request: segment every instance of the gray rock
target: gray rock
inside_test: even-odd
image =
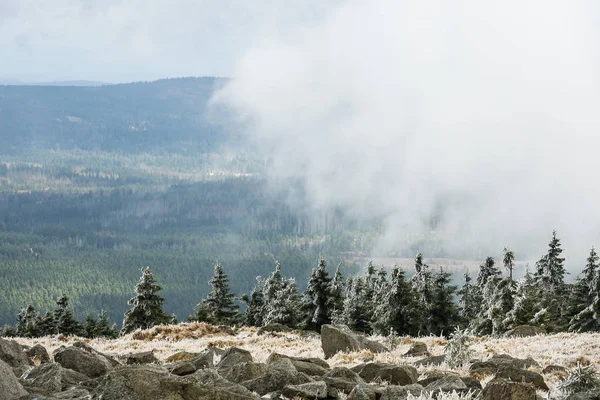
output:
[[[409,385],[417,382],[418,375],[416,368],[410,365],[399,365],[379,363],[374,363],[370,362],[359,365],[351,369],[367,382],[382,381],[386,381],[393,385]]]
[[[403,354],[403,357],[408,357],[429,356],[430,354],[426,345],[425,343],[416,341],[411,346],[407,352]]]
[[[99,356],[102,358],[106,359],[111,364],[112,368],[121,364],[117,361],[116,356],[110,355],[106,353],[101,353],[85,343],[80,341],[76,342],[71,346],[79,348],[89,353],[90,354]]]
[[[239,383],[248,389],[261,395],[281,390],[288,385],[297,385],[310,382],[313,380],[306,375],[293,370],[282,368],[273,368],[271,365],[269,369],[265,374],[253,379]]]
[[[534,336],[542,334],[546,334],[546,331],[542,328],[536,326],[524,325],[520,325],[504,333],[504,337],[508,338],[517,337],[527,337]]]
[[[211,400],[215,399],[224,400],[258,400],[257,396],[250,394],[242,394],[231,391],[226,388],[203,384],[197,381],[170,375],[164,367],[151,364],[137,364],[117,367],[108,373],[93,393],[94,398],[100,398],[104,400],[140,400],[151,399],[174,400]]]
[[[168,368],[169,372],[175,375],[182,376],[193,374],[196,370],[195,366],[192,362],[188,361],[184,361],[176,363],[169,365],[167,365],[167,370]]]
[[[532,384],[494,379],[487,384],[482,393],[483,400],[536,400],[536,389]]]
[[[252,396],[252,392],[246,388],[238,384],[235,384],[225,379],[218,374],[216,370],[212,369],[197,370],[194,374],[182,377],[181,379],[189,383],[197,383],[208,386],[227,389],[230,392],[238,394],[243,397]]]
[[[438,391],[447,392],[451,392],[455,390],[460,390],[467,389],[466,385],[460,377],[453,375],[448,375],[431,383],[425,387],[425,390],[429,392],[440,392]]]
[[[438,366],[445,362],[445,355],[438,355],[440,356],[435,356],[427,357],[423,359],[419,360],[414,363],[415,366]]]
[[[127,365],[142,364],[155,364],[159,363],[158,358],[154,355],[153,351],[147,351],[145,352],[133,353],[128,355],[125,362]]]
[[[78,347],[59,348],[54,354],[54,360],[62,366],[62,367],[76,371],[84,374],[91,378],[99,377],[107,373],[112,367],[111,363],[107,359],[100,355],[92,354],[89,352]]]
[[[33,364],[25,352],[22,346],[16,342],[3,339],[0,338],[0,359],[14,369],[16,375],[20,376],[23,372],[27,370]]]
[[[225,376],[230,369],[234,366],[238,364],[249,362],[253,361],[252,357],[249,351],[235,347],[231,347],[224,353],[216,367],[219,374]]]
[[[285,397],[290,398],[297,398],[310,400],[317,399],[328,399],[328,390],[327,386],[325,382],[320,381],[318,382],[311,382],[303,384],[295,385],[288,385],[283,388],[282,393]]]
[[[261,363],[249,362],[245,362],[233,366],[233,367],[226,371],[223,377],[228,380],[235,383],[239,383],[250,380],[254,379],[266,373],[269,368],[267,364]]]
[[[35,364],[36,361],[42,364],[50,362],[50,356],[46,349],[40,344],[36,344],[36,345],[24,351],[31,361]]]
[[[321,329],[321,340],[322,348],[326,358],[329,358],[339,352],[358,351],[366,349],[375,353],[386,352],[390,350],[379,343],[369,340],[362,336],[352,331],[345,325],[323,325]]]
[[[347,400],[377,400],[378,395],[381,396],[381,389],[377,390],[374,386],[366,384],[357,384],[350,394],[348,396]]]
[[[14,374],[12,369],[10,365],[0,359],[0,400],[14,400],[27,395],[27,393],[17,378]]]
[[[523,359],[514,358],[506,354],[496,355],[484,361],[474,361],[470,367],[470,371],[475,374],[482,375],[492,375],[498,372],[500,369],[508,366],[520,369],[524,369],[533,366],[539,367],[539,364],[531,358]]]
[[[541,374],[531,371],[520,369],[510,365],[500,368],[495,376],[498,378],[509,380],[515,382],[521,382],[530,383],[539,389],[544,390],[549,390]]]
[[[483,389],[481,384],[480,381],[475,378],[468,376],[464,377],[460,377],[460,378],[465,384],[469,390],[481,390]]]
[[[600,390],[593,390],[591,391],[576,393],[572,394],[566,397],[565,400],[600,400]]]
[[[380,400],[403,400],[407,399],[409,394],[415,396],[419,396],[424,390],[422,386],[418,384],[413,384],[409,385],[401,386],[392,385],[385,387],[381,395]]]
[[[346,394],[351,393],[354,388],[357,384],[362,384],[366,383],[357,373],[347,368],[343,367],[335,367],[324,376],[325,377],[319,378],[326,382],[328,386],[336,389]]]
[[[190,359],[190,360],[194,365],[196,369],[213,368],[214,366],[214,357],[215,353],[213,349],[207,349],[198,355]]]
[[[22,381],[24,385],[29,392],[49,395],[49,394],[61,392],[73,386],[77,386],[90,379],[87,375],[73,370],[64,368],[59,363],[47,363],[34,368],[23,375]]]
[[[292,363],[297,371],[305,373],[310,376],[322,376],[329,372],[330,367],[326,362],[320,359],[316,358],[308,358],[292,357],[276,353],[272,353],[267,360],[267,365],[270,365],[275,362],[284,358],[289,359]]]
[[[59,393],[53,394],[53,397],[60,400],[81,400],[90,398],[90,393],[86,389],[76,388],[71,388],[67,390]]]

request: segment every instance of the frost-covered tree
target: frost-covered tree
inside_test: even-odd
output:
[[[191,320],[216,324],[232,324],[238,321],[239,314],[238,313],[239,305],[234,303],[235,295],[230,290],[228,277],[225,273],[221,265],[217,262],[214,267],[213,277],[208,281],[212,288],[211,292],[195,307],[195,314],[187,319]]]
[[[342,313],[339,320],[334,322],[344,324],[353,330],[361,332],[370,333],[371,331],[371,322],[372,312],[368,305],[364,300],[365,292],[366,294],[364,280],[360,277],[355,277],[350,281],[347,295],[345,299]]]
[[[513,280],[513,275],[514,265],[515,255],[513,251],[509,250],[510,249],[506,246],[503,250],[503,262],[504,268],[508,270],[510,280]]]
[[[426,329],[429,334],[439,335],[443,334],[447,336],[454,330],[458,323],[459,318],[457,305],[454,301],[457,287],[451,284],[451,274],[444,270],[440,266],[440,271],[433,276],[433,298],[428,311],[426,321]]]
[[[260,276],[256,278],[257,282],[250,295],[245,294],[240,298],[246,303],[245,324],[252,326],[264,326],[265,308],[265,298],[264,294],[265,290],[265,280]]]
[[[172,322],[172,317],[163,311],[163,305],[164,299],[156,293],[161,291],[162,287],[157,284],[155,276],[151,271],[149,267],[143,267],[141,270],[141,276],[139,281],[135,287],[135,296],[129,300],[128,304],[132,306],[129,310],[125,312],[121,333],[126,334],[138,329],[148,329],[156,325],[167,324]]]
[[[38,332],[40,336],[46,336],[53,335],[57,333],[57,329],[54,314],[50,312],[46,312],[43,316],[38,315],[36,319],[36,325]]]
[[[399,266],[395,266],[392,271],[390,281],[382,282],[375,303],[372,326],[374,332],[380,334],[389,334],[392,330],[395,334],[402,335],[417,335],[420,327],[419,323],[418,300],[409,282],[406,280],[404,271]]]
[[[536,314],[539,310],[539,303],[538,292],[534,276],[527,269],[523,278],[517,281],[515,292],[513,298],[514,304],[512,309],[507,315],[503,323],[504,326],[508,328],[513,328],[519,325],[524,325],[531,324]]]
[[[109,318],[107,311],[101,310],[97,321],[95,333],[95,337],[100,337],[112,339],[112,338],[116,338],[119,336],[119,332],[115,323],[114,322],[111,326]]]
[[[583,313],[581,313],[593,304],[595,297],[595,285],[598,278],[599,266],[598,262],[599,258],[593,246],[589,254],[585,268],[574,284],[570,294],[570,304],[567,312],[570,318],[569,326],[568,330],[574,332],[583,332],[596,330],[595,322],[592,317],[589,310]]]
[[[306,329],[320,331],[322,325],[331,323],[331,319],[330,298],[331,298],[330,287],[331,278],[329,278],[326,268],[326,263],[325,258],[321,257],[317,268],[313,268],[308,284],[307,288],[303,295],[302,304],[302,308],[304,315],[303,327]]]
[[[536,264],[536,271],[534,276],[538,293],[539,301],[538,310],[532,322],[545,328],[550,332],[556,332],[565,330],[568,325],[569,321],[567,309],[569,305],[564,299],[567,293],[567,286],[564,282],[565,269],[564,264],[565,259],[560,256],[562,252],[561,243],[557,236],[556,231],[554,231],[549,246],[548,251]]]
[[[434,277],[428,265],[424,264],[422,253],[417,253],[414,265],[416,273],[411,278],[411,286],[417,297],[418,303],[418,307],[421,311],[421,315],[419,323],[421,332],[423,333],[428,332],[428,324],[426,320],[430,317],[430,313],[433,306],[434,296]]]
[[[457,293],[460,296],[458,305],[459,307],[459,314],[461,318],[461,324],[464,328],[467,325],[476,318],[476,314],[479,304],[476,303],[475,290],[475,286],[471,283],[472,279],[467,270],[464,275],[465,282],[461,288]]]
[[[334,275],[331,281],[330,286],[330,297],[329,301],[332,314],[331,317],[334,323],[339,320],[343,312],[344,302],[345,297],[346,285],[344,278],[341,272],[341,261],[337,267]]]
[[[266,307],[266,314],[264,318],[264,324],[279,323],[291,327],[296,327],[299,322],[299,318],[298,311],[301,305],[299,292],[294,279],[285,280],[283,287],[279,291],[275,292]]]
[[[496,304],[496,292],[500,279],[501,274],[500,270],[496,267],[494,259],[488,256],[480,266],[475,287],[473,293],[475,310],[474,308],[475,317],[470,324],[470,329],[475,333],[480,335],[487,334],[491,334],[493,330],[493,325],[490,317],[491,309]]]
[[[21,310],[17,315],[17,320],[15,330],[15,335],[22,337],[39,337],[39,331],[37,325],[37,320],[38,316],[37,312],[33,306],[30,304]]]

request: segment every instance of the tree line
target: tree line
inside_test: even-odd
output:
[[[415,272],[409,279],[398,265],[389,271],[369,263],[364,274],[345,279],[339,264],[331,277],[327,268],[327,261],[322,257],[311,273],[306,290],[301,293],[294,279],[285,277],[278,261],[269,277],[257,277],[255,287],[250,293],[237,297],[229,288],[229,278],[218,261],[210,281],[211,291],[197,304],[188,320],[216,324],[260,326],[279,324],[292,328],[319,331],[324,324],[347,324],[352,330],[383,335],[448,335],[457,327],[478,335],[496,335],[520,325],[537,325],[550,333],[566,331],[577,332],[600,331],[600,258],[592,247],[583,272],[574,283],[565,283],[563,248],[554,231],[546,253],[537,261],[533,272],[528,270],[523,278],[515,280],[513,274],[515,254],[505,247],[502,262],[505,275],[492,257],[487,257],[480,267],[475,282],[467,273],[461,289],[451,283],[450,274],[442,267],[437,270],[425,264],[421,252],[414,259]],[[16,326],[4,328],[3,335],[35,336],[56,333],[111,337],[117,336],[116,326],[110,326],[105,313],[101,312],[98,319],[90,315],[83,325],[74,320],[64,295],[54,312],[39,316],[30,305],[18,313]],[[146,266],[135,289],[135,295],[128,303],[131,307],[125,314],[120,334],[176,322],[175,316],[165,313],[162,307],[164,299],[158,293],[163,289],[157,284],[155,275]],[[240,311],[240,302],[245,305],[245,311]]]

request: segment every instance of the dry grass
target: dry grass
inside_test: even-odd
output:
[[[163,361],[177,352],[200,352],[210,346],[222,348],[236,346],[249,350],[256,361],[264,362],[272,352],[301,357],[324,357],[318,335],[295,332],[258,335],[255,328],[242,328],[234,331],[205,324],[190,323],[173,326],[163,326],[144,331],[138,331],[115,340],[93,339],[84,341],[99,351],[121,355],[136,352],[154,350],[155,355]],[[592,364],[600,371],[600,334],[584,334],[563,333],[554,335],[544,335],[527,338],[514,338],[500,339],[485,337],[473,338],[472,345],[475,358],[486,358],[496,354],[507,354],[520,358],[532,357],[542,366],[530,368],[539,373],[547,365],[558,365],[570,368],[579,363],[585,365]],[[401,338],[398,347],[387,353],[378,354],[367,351],[340,353],[328,360],[330,365],[351,367],[369,361],[392,363],[412,363],[420,358],[402,357],[414,341],[418,340],[426,343],[432,355],[441,355],[447,341],[441,337],[422,337],[420,338]],[[16,339],[19,343],[31,346],[39,343],[51,352],[60,346],[82,340],[81,338],[46,337],[35,339]],[[547,383],[553,389],[565,374],[551,373],[544,376]],[[419,374],[426,375],[432,371],[451,370],[446,364],[438,367],[419,367]],[[452,371],[467,375],[469,364]],[[385,337],[372,338],[382,343],[387,342]]]

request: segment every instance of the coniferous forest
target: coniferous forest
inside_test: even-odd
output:
[[[37,336],[56,333],[106,337],[179,320],[260,326],[276,323],[294,328],[318,331],[324,323],[343,323],[358,331],[377,334],[446,335],[458,326],[480,334],[498,334],[521,324],[537,325],[549,332],[599,330],[600,284],[598,277],[598,257],[592,248],[587,263],[574,283],[566,283],[562,245],[555,232],[546,253],[526,271],[516,262],[523,253],[505,247],[502,258],[481,257],[491,249],[479,248],[448,252],[436,222],[443,218],[444,203],[437,205],[438,214],[425,218],[426,233],[405,233],[399,246],[386,255],[414,259],[414,264],[392,267],[369,263],[369,251],[375,247],[384,227],[380,219],[346,214],[342,208],[311,209],[302,182],[290,182],[282,189],[265,178],[271,162],[256,155],[250,143],[225,151],[222,143],[237,141],[225,123],[214,123],[215,116],[204,111],[212,92],[224,82],[213,78],[188,78],[90,88],[0,86],[0,230],[0,325],[5,335]],[[452,259],[483,259],[479,268],[466,272],[451,265],[427,265],[424,256]]]

